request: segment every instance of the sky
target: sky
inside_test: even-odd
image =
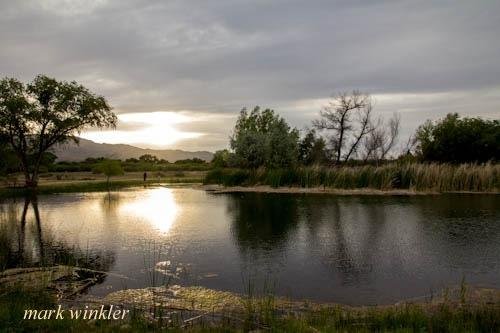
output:
[[[97,142],[126,143],[142,147],[213,151],[228,147],[228,140],[240,109],[257,105],[272,108],[299,130],[308,127],[332,94],[357,89],[371,94],[375,102],[374,114],[387,119],[395,112],[400,113],[402,126],[400,144],[426,119],[438,119],[451,111],[464,115],[500,119],[500,1],[445,1],[360,1],[229,0],[211,1],[52,0],[30,1],[0,0],[0,76],[15,77],[27,82],[41,73],[63,80],[75,80],[108,99],[120,119],[116,131],[87,130],[81,135]]]

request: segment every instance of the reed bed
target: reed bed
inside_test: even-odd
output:
[[[239,186],[268,185],[274,187],[292,186],[305,188],[324,187],[342,189],[350,189],[367,188],[381,190],[403,189],[419,191],[448,192],[500,192],[500,164],[469,164],[453,165],[449,164],[395,163],[378,166],[369,165],[361,166],[325,167],[316,166],[312,167],[302,167],[290,169],[258,169],[254,170],[238,169],[214,169],[207,174],[204,180],[204,184],[220,184],[226,186]]]

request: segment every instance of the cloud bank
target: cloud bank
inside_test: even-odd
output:
[[[309,124],[331,93],[357,88],[371,93],[376,99],[376,113],[383,115],[401,112],[404,137],[427,118],[438,118],[451,111],[471,116],[500,117],[500,44],[497,39],[500,28],[500,1],[469,2],[445,1],[436,2],[398,1],[219,1],[80,1],[48,0],[43,1],[0,1],[0,75],[17,77],[27,82],[40,72],[65,80],[75,80],[106,96],[119,115],[144,113],[146,123],[154,111],[177,114],[189,120],[172,124],[167,118],[157,122],[157,127],[165,123],[163,133],[172,133],[173,138],[152,142],[150,137],[136,143],[145,146],[164,146],[191,150],[224,148],[238,112],[242,107],[258,105],[273,108],[299,128]],[[141,127],[135,119],[132,123],[123,120],[119,128],[121,138],[139,140]],[[118,136],[103,134],[100,141],[116,140]]]

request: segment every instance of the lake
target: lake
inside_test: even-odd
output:
[[[500,288],[500,195],[467,194],[411,196],[351,196],[247,193],[215,194],[196,189],[182,188],[150,187],[107,193],[77,193],[39,196],[35,205],[26,203],[23,198],[3,199],[0,203],[0,269],[36,265],[71,264],[110,272],[104,282],[90,288],[89,294],[103,296],[110,292],[126,288],[141,288],[165,284],[200,285],[210,288],[240,292],[270,292],[291,298],[352,304],[386,304],[406,299],[437,293],[443,288],[460,284],[463,278],[467,284]],[[26,204],[26,223],[21,223]]]

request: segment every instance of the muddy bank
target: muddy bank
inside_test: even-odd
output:
[[[40,267],[18,268],[10,269],[0,272],[0,288],[4,289],[13,288],[21,288],[37,290],[43,289],[48,291],[58,299],[68,299],[77,297],[86,291],[90,287],[103,281],[107,274],[104,272],[70,266],[59,265],[50,267]]]
[[[95,271],[66,266],[56,266],[44,268],[25,268],[8,270],[0,273],[0,288],[40,288],[54,295],[63,308],[82,309],[99,309],[107,311],[119,309],[131,314],[126,321],[116,324],[124,329],[137,322],[164,327],[188,328],[193,327],[209,327],[231,329],[266,330],[278,323],[285,325],[289,322],[298,321],[303,324],[316,317],[331,320],[336,325],[341,321],[345,327],[364,325],[369,328],[377,321],[388,316],[401,316],[411,327],[412,323],[407,317],[408,313],[422,316],[423,324],[428,325],[428,318],[441,318],[444,310],[445,319],[449,320],[450,314],[484,314],[488,318],[496,318],[500,311],[500,290],[461,285],[447,288],[435,294],[402,301],[392,305],[374,306],[353,306],[331,303],[321,303],[302,300],[293,300],[272,295],[252,296],[194,286],[188,287],[176,285],[122,290],[110,293],[104,297],[96,297],[85,295],[86,287],[97,283],[109,273]],[[94,325],[98,321],[90,320],[88,325]]]
[[[300,311],[336,306],[350,309],[387,308],[401,306],[407,304],[421,304],[434,305],[444,303],[461,303],[470,305],[489,304],[500,304],[500,290],[470,286],[455,286],[441,290],[433,295],[427,295],[401,301],[391,305],[367,306],[352,306],[335,303],[323,303],[306,300],[296,300],[270,295],[248,297],[250,296],[224,291],[214,290],[199,286],[186,287],[177,285],[170,286],[120,290],[109,294],[102,299],[106,303],[127,305],[139,308],[143,307],[160,306],[167,308],[206,311],[221,311],[228,310],[237,312],[245,310],[249,302],[271,302],[276,309]]]
[[[444,305],[454,309],[467,309],[471,311],[485,307],[496,308],[500,312],[500,290],[482,288],[459,286],[448,288],[435,295],[428,295],[390,305],[372,306],[353,306],[331,303],[320,303],[302,300],[295,300],[269,295],[251,297],[230,292],[214,290],[201,287],[185,287],[174,285],[175,286],[123,290],[111,293],[101,300],[105,304],[114,304],[122,308],[139,309],[149,321],[167,320],[183,327],[199,323],[216,326],[222,323],[229,324],[234,327],[238,327],[246,321],[251,320],[253,329],[265,328],[265,321],[263,317],[269,316],[275,318],[299,318],[303,316],[326,313],[333,311],[342,317],[361,318],[378,313],[395,313],[407,311],[410,307],[430,316],[437,312],[442,311]]]
[[[282,187],[274,188],[266,185],[254,186],[242,186],[226,187],[219,185],[204,185],[199,188],[215,194],[232,193],[243,193],[247,192],[264,193],[279,193],[318,194],[350,195],[378,195],[401,196],[426,195],[437,194],[440,192],[405,190],[380,190],[367,188],[353,189],[340,189],[324,187],[313,187],[309,188],[297,187]]]

